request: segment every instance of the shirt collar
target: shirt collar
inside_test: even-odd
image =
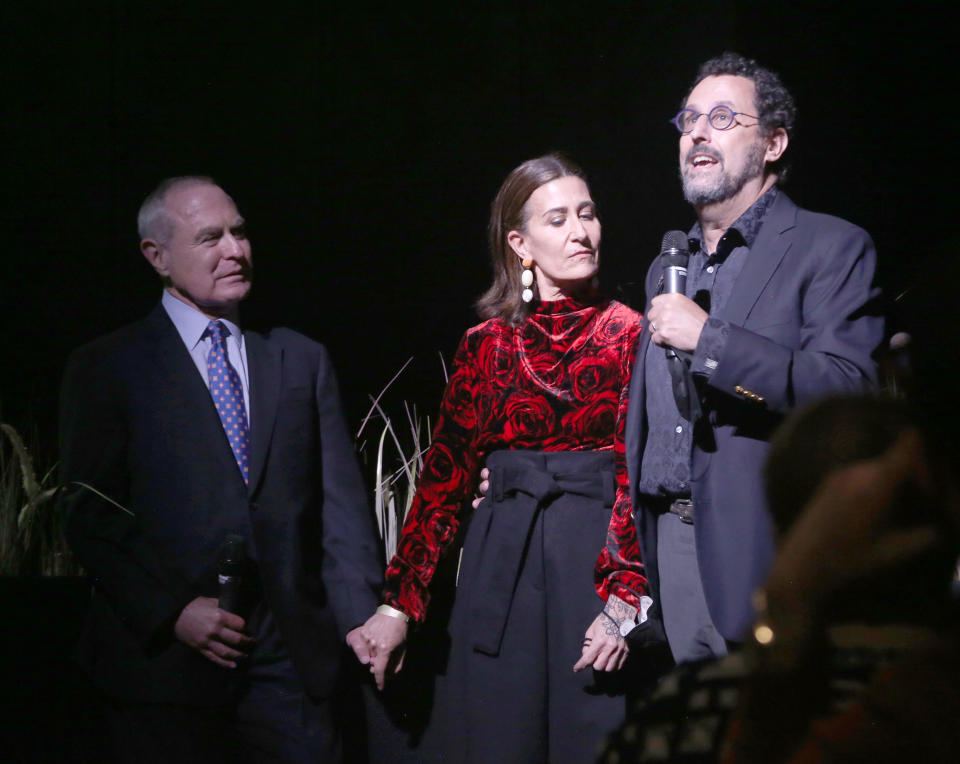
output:
[[[721,238],[718,244],[716,255],[718,259],[724,259],[735,247],[743,245],[751,248],[755,241],[766,213],[775,201],[778,195],[777,186],[773,186],[753,203],[730,227]],[[702,251],[702,230],[698,220],[690,231],[691,251]]]
[[[161,302],[187,348],[192,351],[202,339],[204,334],[211,319],[164,290],[162,295]],[[229,330],[231,335],[236,338],[239,346],[243,347],[243,336],[239,325],[225,318],[220,320]]]

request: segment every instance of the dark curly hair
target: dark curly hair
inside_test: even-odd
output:
[[[726,52],[721,55],[711,59],[702,64],[693,83],[685,96],[683,106],[695,86],[708,76],[729,75],[745,77],[753,82],[755,87],[755,103],[761,131],[767,137],[776,129],[782,127],[791,139],[794,135],[796,116],[796,108],[793,97],[783,84],[778,74],[735,52]],[[786,152],[777,162],[770,165],[771,171],[777,174],[781,183],[784,179],[787,171]]]

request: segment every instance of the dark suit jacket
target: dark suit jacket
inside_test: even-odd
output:
[[[329,695],[346,631],[363,623],[376,606],[382,570],[373,521],[350,438],[343,419],[334,372],[324,347],[287,328],[265,334],[245,333],[250,388],[251,456],[248,487],[243,481],[209,393],[177,331],[160,305],[144,320],[99,339],[75,352],[67,365],[61,399],[61,460],[68,539],[96,584],[81,655],[100,687],[119,697],[163,702],[210,703],[223,701],[234,672],[217,667],[175,638],[171,629],[182,608],[198,595],[215,596],[217,556],[227,534],[246,530],[255,548],[264,595],[307,693],[318,698]],[[84,482],[132,512],[131,516],[75,481]]]
[[[726,305],[717,317],[732,324],[724,354],[707,383],[699,386],[705,420],[695,430],[690,484],[696,512],[695,532],[699,566],[711,618],[724,638],[741,640],[752,619],[750,594],[763,583],[774,553],[772,525],[767,513],[762,475],[771,434],[786,413],[830,393],[862,390],[876,382],[876,368],[872,355],[883,339],[884,326],[874,279],[875,249],[867,232],[841,219],[800,209],[781,191],[767,214]],[[644,332],[632,376],[626,436],[626,454],[645,563],[657,604],[656,517],[637,497],[638,474],[647,432],[644,369],[645,353],[657,351]],[[659,292],[660,265],[656,260],[648,270],[646,286],[648,301]],[[657,630],[656,621],[650,623],[651,636]]]

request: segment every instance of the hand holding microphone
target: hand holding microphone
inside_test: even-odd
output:
[[[217,567],[219,597],[197,597],[181,611],[174,626],[174,635],[181,641],[199,652],[210,661],[225,668],[234,669],[253,647],[255,640],[246,633],[246,620],[238,614],[243,608],[243,575],[246,562],[245,542],[242,537],[230,535],[222,548]]]
[[[676,230],[665,233],[662,244],[660,258],[663,271],[663,293],[653,298],[646,317],[653,342],[658,345],[683,351],[692,352],[696,347],[703,326],[708,314],[685,295],[687,268],[689,253],[686,233]]]

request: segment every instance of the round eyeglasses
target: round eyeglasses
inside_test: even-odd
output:
[[[737,112],[725,105],[716,105],[706,115],[709,123],[715,130],[729,130],[737,124],[736,117],[741,115],[755,119],[759,117],[741,112]],[[688,134],[693,130],[697,120],[705,114],[685,107],[671,121],[682,134]]]

